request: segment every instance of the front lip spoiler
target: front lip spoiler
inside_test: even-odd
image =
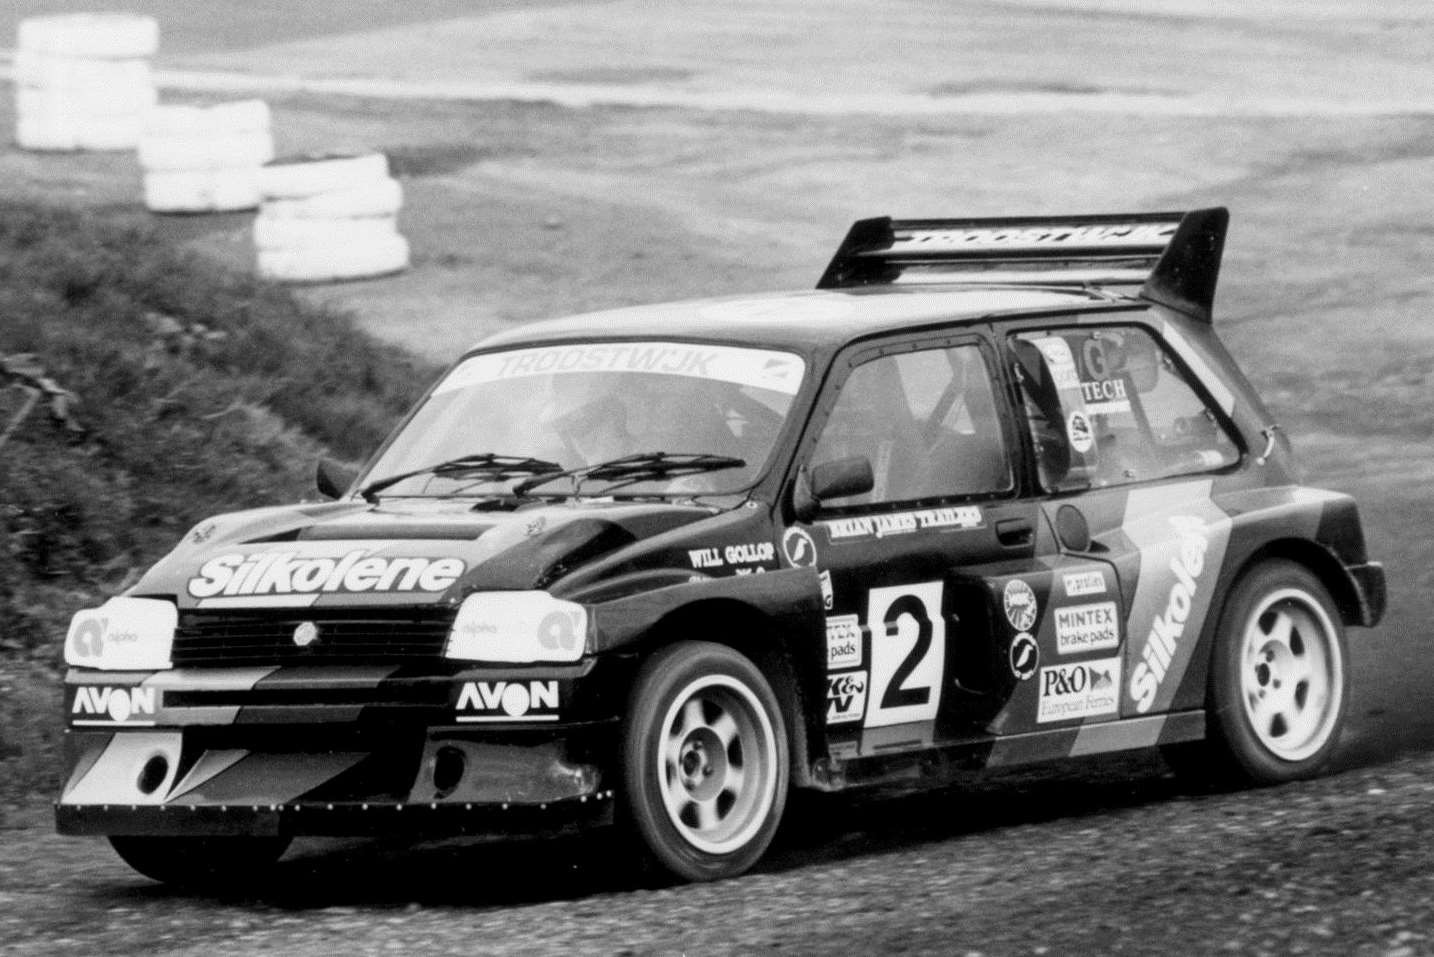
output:
[[[543,835],[605,825],[613,822],[613,792],[609,790],[578,798],[533,805],[504,803],[327,803],[303,802],[275,805],[242,805],[214,806],[54,805],[57,830],[64,835],[89,836],[129,835],[138,836],[343,836],[388,834],[423,837]]]

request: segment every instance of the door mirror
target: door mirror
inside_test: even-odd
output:
[[[326,459],[320,459],[316,466],[315,483],[318,492],[326,498],[333,500],[340,499],[356,477],[354,472]]]
[[[874,489],[874,476],[870,462],[865,456],[854,456],[818,464],[809,470],[805,467],[799,470],[792,492],[792,507],[795,518],[800,522],[809,523],[814,520],[824,500],[863,494]]]

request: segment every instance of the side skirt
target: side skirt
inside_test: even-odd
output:
[[[1143,749],[1202,739],[1206,732],[1206,716],[1202,709],[1026,733],[961,740],[906,750],[847,757],[835,756],[819,760],[813,765],[812,780],[819,790],[836,791],[852,787],[917,781],[933,785],[988,768],[1005,768],[1097,754]]]

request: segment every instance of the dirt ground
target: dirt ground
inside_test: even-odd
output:
[[[1351,760],[1434,743],[1434,722],[1425,705],[1434,669],[1426,652],[1431,614],[1434,418],[1425,397],[1434,367],[1431,261],[1434,216],[1434,13],[1422,2],[1273,1],[1256,7],[1231,0],[907,2],[784,0],[659,9],[641,0],[582,2],[257,3],[235,7],[179,0],[128,3],[162,19],[167,100],[263,93],[272,105],[281,150],[383,149],[406,188],[402,227],[414,245],[414,268],[395,278],[307,289],[306,295],[353,311],[367,329],[446,360],[490,330],[534,318],[626,303],[812,285],[850,221],[867,215],[1008,215],[1230,206],[1233,219],[1216,313],[1220,332],[1291,434],[1312,482],[1355,493],[1363,507],[1374,555],[1390,565],[1392,611],[1381,629],[1356,635]],[[41,195],[138,215],[138,169],[132,155],[42,156],[0,148],[0,195]],[[162,218],[161,228],[240,269],[249,264],[248,216]],[[71,4],[17,0],[0,11],[0,37],[18,17]],[[1054,887],[1069,874],[1020,857]],[[1415,940],[1386,946],[1422,954],[1431,945]],[[1000,831],[963,839],[998,847]],[[1411,783],[1412,809],[1428,798]],[[0,103],[0,130],[13,121]]]

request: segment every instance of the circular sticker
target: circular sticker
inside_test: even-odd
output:
[[[1083,454],[1089,451],[1094,445],[1094,437],[1087,413],[1078,410],[1070,413],[1068,420],[1068,437],[1071,447],[1077,452]]]
[[[1006,584],[1004,591],[1004,610],[1011,625],[1018,632],[1028,632],[1035,623],[1037,616],[1037,600],[1034,592],[1024,580],[1014,579]]]
[[[1032,677],[1036,672],[1039,660],[1039,649],[1032,635],[1027,632],[1021,632],[1016,635],[1011,644],[1009,652],[1009,660],[1011,671],[1017,679],[1024,681]]]
[[[804,529],[793,527],[785,531],[782,542],[784,554],[789,564],[794,567],[815,567],[817,560],[817,554],[814,542],[810,535]]]

